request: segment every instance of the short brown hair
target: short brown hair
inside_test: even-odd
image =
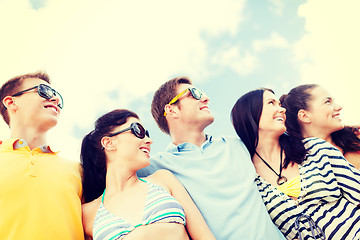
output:
[[[190,79],[186,77],[176,77],[166,82],[162,85],[160,87],[155,93],[153,97],[151,108],[151,111],[152,115],[156,122],[159,127],[164,133],[169,134],[169,129],[167,121],[165,116],[164,115],[164,109],[167,103],[168,104],[177,94],[177,87],[181,84],[189,84],[191,85],[192,83]]]
[[[38,71],[38,72],[21,75],[11,78],[11,79],[4,83],[0,89],[0,102],[1,100],[0,109],[0,113],[2,116],[5,122],[9,125],[9,116],[6,108],[2,102],[5,97],[7,96],[11,96],[17,92],[21,90],[20,89],[24,80],[30,78],[40,79],[45,81],[50,84],[50,79],[47,73],[40,71]]]

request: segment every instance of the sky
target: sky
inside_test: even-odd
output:
[[[126,108],[138,113],[143,124],[149,131],[153,140],[152,153],[160,152],[168,145],[170,138],[159,130],[150,113],[151,102],[154,91],[164,82],[174,77],[186,76],[210,97],[210,109],[216,120],[205,131],[212,135],[235,135],[230,119],[230,111],[237,99],[246,92],[261,87],[271,87],[279,97],[297,85],[316,82],[326,88],[343,107],[342,118],[345,124],[360,124],[360,118],[357,95],[360,88],[359,78],[360,35],[358,31],[360,0],[300,0],[296,1],[282,0],[184,0],[180,1],[162,0],[74,0],[0,0],[0,84],[17,75],[43,70],[50,75],[53,87],[64,97],[64,105],[58,125],[48,133],[48,143],[61,151],[62,156],[79,161],[81,138],[93,129],[94,121],[103,114],[117,108]],[[10,137],[7,125],[0,121],[0,140]]]

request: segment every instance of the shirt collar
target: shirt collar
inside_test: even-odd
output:
[[[167,152],[176,152],[189,151],[199,149],[199,147],[194,144],[185,142],[180,144],[176,145],[173,143],[171,141],[166,149]],[[203,149],[207,146],[213,141],[213,137],[207,134],[206,135],[206,139],[204,143],[202,144],[200,148]]]
[[[11,150],[16,150],[24,147],[28,147],[26,140],[17,138],[11,138],[13,139],[8,139],[3,141],[1,145],[3,148]],[[59,152],[60,151],[55,152],[51,149],[49,145],[42,145],[35,149],[39,149],[41,152],[46,153],[53,153],[55,154]]]

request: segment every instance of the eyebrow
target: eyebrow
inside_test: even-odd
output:
[[[272,98],[268,98],[265,100],[269,101],[280,102],[279,100]]]
[[[330,97],[326,97],[322,100],[334,100],[334,98]]]

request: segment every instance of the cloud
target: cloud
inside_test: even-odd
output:
[[[13,76],[43,69],[51,76],[53,85],[64,97],[65,106],[60,120],[61,124],[52,131],[50,139],[62,139],[62,147],[67,148],[72,146],[64,145],[64,141],[72,144],[73,126],[80,126],[84,129],[90,129],[98,115],[114,108],[126,108],[132,101],[153,91],[173,74],[185,72],[189,75],[200,80],[206,78],[204,66],[208,58],[207,44],[202,35],[217,37],[225,32],[234,36],[242,19],[242,12],[245,2],[236,0],[214,1],[195,1],[186,0],[177,2],[162,0],[146,1],[88,0],[49,0],[40,8],[34,9],[28,0],[1,0],[0,5],[0,27],[2,34],[0,49],[0,64],[2,68],[0,79],[1,84]],[[1,138],[8,133],[2,121],[0,125]]]
[[[300,6],[298,14],[305,19],[306,23],[305,27],[307,32],[300,41],[295,44],[294,52],[295,54],[295,62],[300,68],[303,83],[317,83],[329,90],[336,99],[343,107],[343,118],[345,123],[350,124],[359,124],[360,120],[358,102],[357,97],[359,93],[360,85],[359,59],[360,53],[360,36],[357,32],[360,17],[358,10],[360,6],[360,2],[356,0],[311,0]]]
[[[290,45],[285,38],[281,36],[277,33],[272,33],[269,39],[254,40],[252,44],[252,48],[246,49],[240,42],[228,47],[221,51],[216,55],[212,59],[212,63],[220,68],[225,67],[229,68],[238,74],[242,76],[249,75],[253,73],[259,67],[260,63],[259,57],[255,54],[266,50],[270,48],[289,48]]]
[[[279,0],[270,0],[270,2],[272,5],[270,7],[270,11],[271,11],[277,15],[282,15],[284,10],[284,7],[285,3],[283,1]]]
[[[228,67],[240,75],[248,75],[252,73],[257,67],[259,63],[257,57],[248,51],[244,53],[242,53],[240,48],[237,45],[223,51],[218,55],[213,58],[213,63],[218,66],[223,67]]]
[[[265,50],[269,48],[288,48],[289,46],[289,44],[287,40],[283,37],[278,34],[273,32],[271,35],[272,36],[268,39],[256,40],[253,43],[253,48],[255,52],[260,52]]]

